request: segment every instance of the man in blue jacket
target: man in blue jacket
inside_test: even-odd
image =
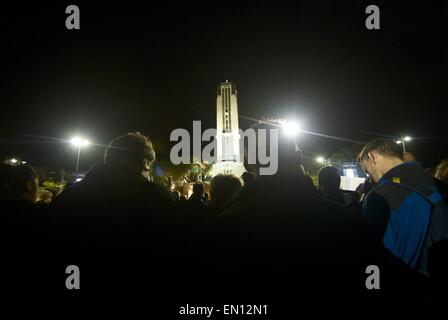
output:
[[[363,168],[378,185],[369,192],[363,205],[363,214],[378,230],[382,236],[384,245],[395,256],[399,258],[412,268],[424,271],[425,267],[420,264],[422,249],[430,221],[432,207],[425,196],[435,201],[440,200],[440,195],[432,177],[427,174],[418,162],[412,161],[404,161],[402,147],[391,140],[378,139],[367,144],[358,156],[358,160]]]

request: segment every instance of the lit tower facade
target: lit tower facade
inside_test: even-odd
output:
[[[240,160],[240,142],[238,116],[237,91],[235,85],[232,83],[227,81],[219,84],[217,92],[217,114],[217,123],[216,127],[217,131],[216,141],[217,151],[216,157],[217,161],[213,166],[212,174],[215,175],[220,173],[227,174],[233,174],[240,176],[244,171],[244,167]]]

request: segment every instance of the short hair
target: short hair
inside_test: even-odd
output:
[[[198,181],[199,182],[194,183],[193,188],[193,193],[196,194],[203,194],[204,192],[204,185],[203,183]]]
[[[139,132],[131,132],[114,139],[109,143],[105,151],[104,160],[105,163],[126,163],[138,168],[142,167],[142,160],[146,159],[147,161],[152,162],[155,160],[155,151],[149,138]]]
[[[357,161],[361,162],[368,159],[368,153],[374,151],[378,152],[382,155],[391,157],[395,157],[403,160],[404,153],[403,148],[401,144],[397,144],[396,141],[388,139],[376,139],[366,144],[358,156]]]
[[[12,168],[12,176],[11,191],[17,193],[23,193],[28,191],[28,182],[32,181],[38,178],[38,174],[36,172],[31,166],[27,165],[17,165]]]
[[[319,187],[323,187],[327,190],[338,190],[340,189],[341,179],[337,168],[329,166],[326,166],[319,170],[318,177],[318,179]]]
[[[436,178],[447,183],[448,183],[448,159],[445,159],[441,161],[441,163],[436,167],[435,178]]]
[[[231,201],[234,194],[242,188],[243,184],[241,179],[234,175],[228,175],[220,174],[213,177],[210,183],[210,196],[212,203],[215,207],[221,208]]]

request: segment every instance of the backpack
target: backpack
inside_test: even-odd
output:
[[[441,240],[448,239],[448,204],[442,195],[444,193],[439,190],[438,184],[436,182],[437,191],[435,192],[429,188],[428,191],[429,195],[411,186],[405,184],[392,182],[386,182],[385,184],[393,185],[399,187],[407,189],[416,193],[423,197],[431,206],[430,220],[429,221],[421,251],[417,268],[421,272],[427,274],[428,257],[428,253],[432,245]]]

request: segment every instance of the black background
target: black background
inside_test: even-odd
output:
[[[73,167],[76,153],[71,146],[57,139],[67,139],[79,132],[98,144],[83,153],[82,168],[86,168],[101,158],[104,144],[114,137],[128,131],[139,130],[149,135],[157,148],[159,158],[167,158],[169,153],[169,133],[177,127],[191,129],[193,120],[202,120],[204,127],[213,127],[215,123],[215,99],[217,85],[226,80],[234,82],[239,92],[239,115],[257,118],[266,116],[299,118],[308,130],[362,142],[382,135],[395,136],[405,133],[417,138],[412,143],[425,165],[433,165],[448,154],[444,112],[447,89],[447,21],[448,7],[445,1],[426,1],[419,4],[406,1],[292,1],[199,1],[105,2],[79,1],[50,4],[40,0],[31,4],[1,4],[1,38],[0,155],[19,156],[33,164],[60,167]],[[306,135],[301,138],[303,150],[309,155],[322,154],[328,155],[347,144],[339,140]],[[365,26],[365,8],[370,4],[379,5],[381,12],[381,30],[368,31]],[[81,13],[81,30],[65,29],[65,7],[71,4],[79,5]],[[246,128],[251,122],[240,118],[240,126]]]

